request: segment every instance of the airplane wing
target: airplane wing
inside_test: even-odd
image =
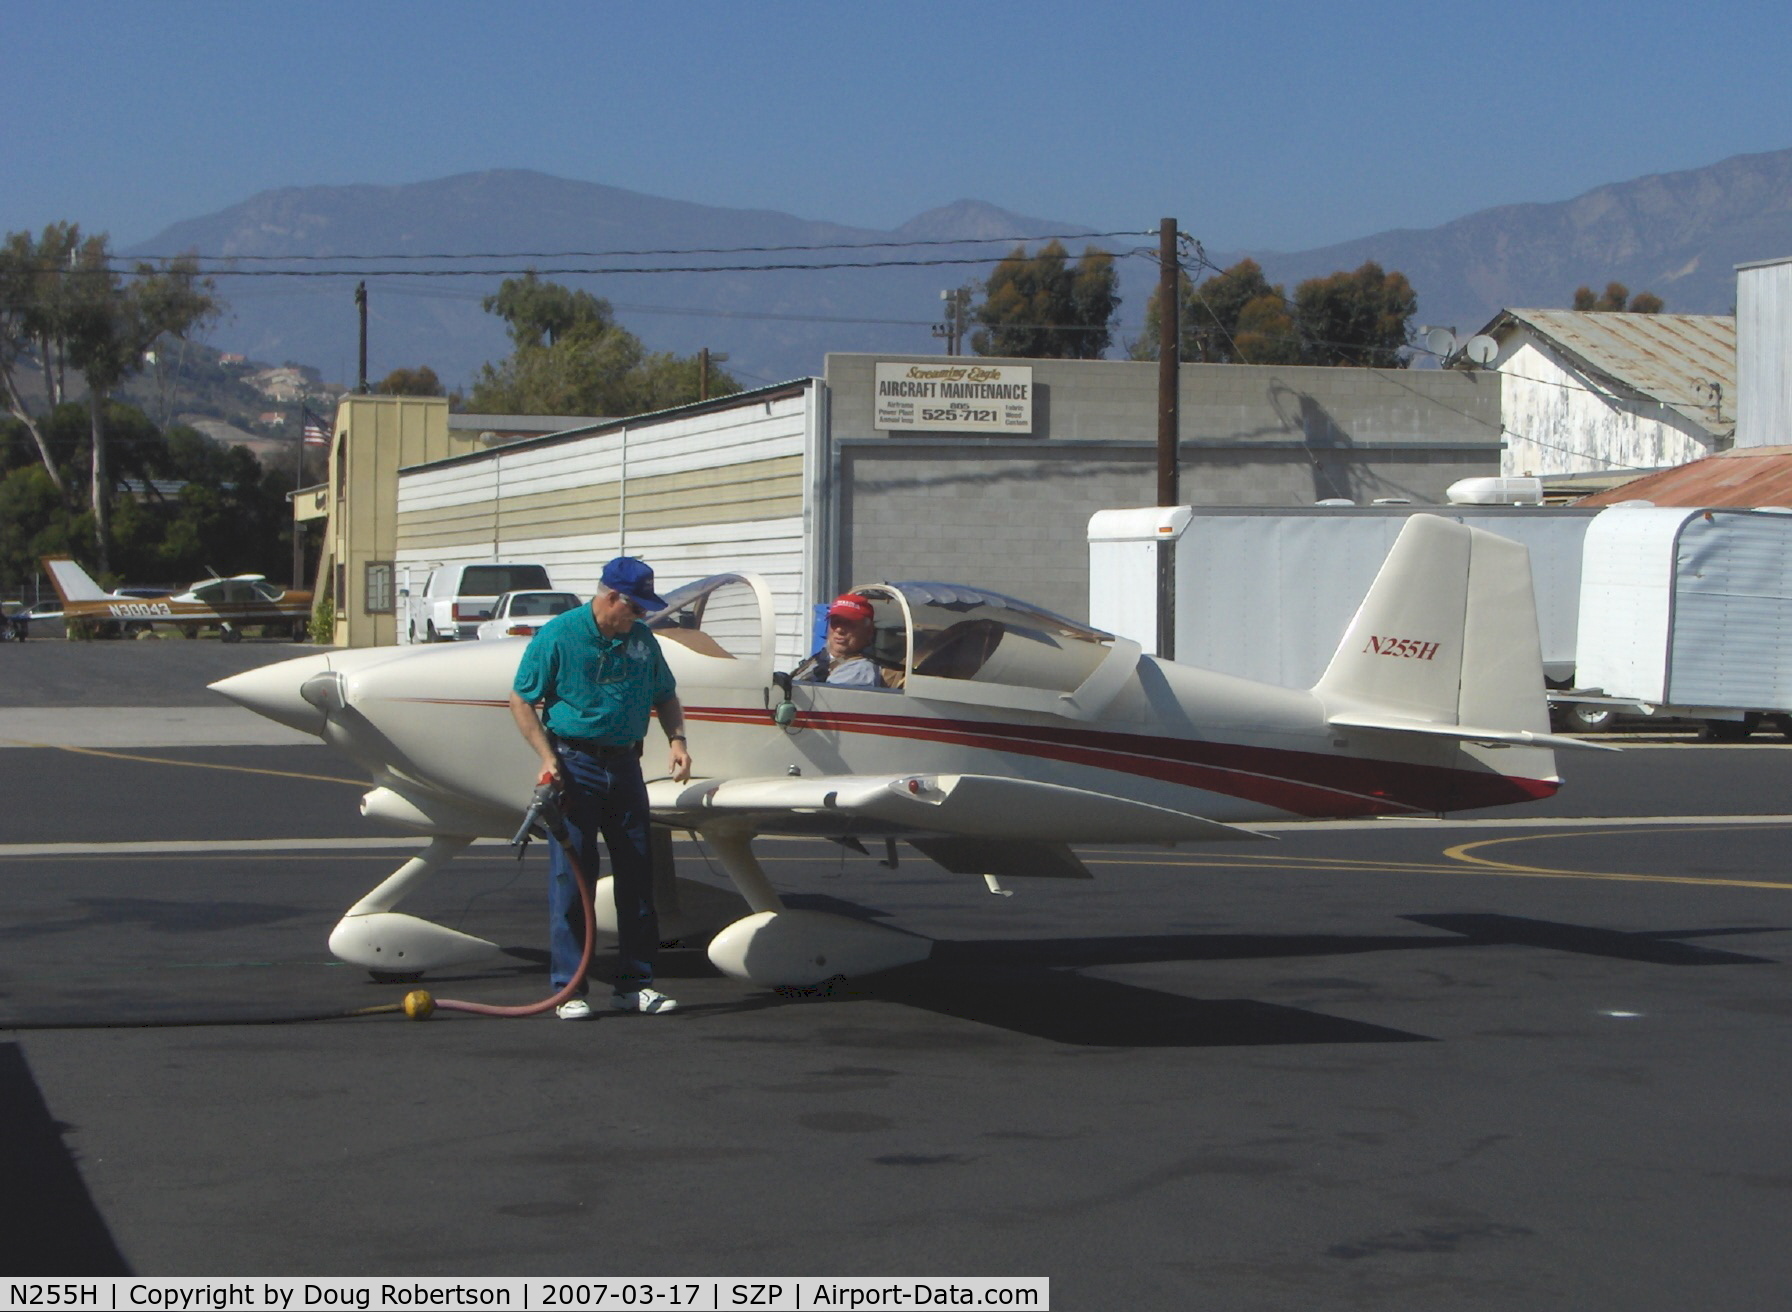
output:
[[[1022,779],[966,774],[901,774],[889,775],[782,776],[700,780],[684,784],[659,779],[648,786],[656,821],[698,829],[729,818],[747,821],[758,831],[819,834],[876,833],[998,839],[1024,832],[1032,842],[1149,842],[1263,840],[1270,836],[1181,811],[1093,791]]]
[[[1444,737],[1463,742],[1492,746],[1523,746],[1577,750],[1620,751],[1618,747],[1564,735],[1525,730],[1503,730],[1466,725],[1435,723],[1385,715],[1344,712],[1328,716],[1328,723],[1341,728],[1358,728]]]

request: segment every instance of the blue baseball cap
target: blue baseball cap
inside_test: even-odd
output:
[[[667,603],[654,592],[654,572],[643,559],[636,557],[617,557],[607,563],[602,573],[601,584],[605,589],[612,590],[629,598],[650,612],[665,609]]]

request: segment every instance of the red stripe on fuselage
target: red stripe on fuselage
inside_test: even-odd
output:
[[[1080,728],[809,711],[799,713],[794,728],[927,741],[1038,757],[1169,782],[1261,804],[1296,815],[1340,817],[1409,812],[1436,812],[1540,800],[1555,793],[1557,782],[1393,761]],[[686,719],[737,724],[764,723],[763,710],[686,706]]]

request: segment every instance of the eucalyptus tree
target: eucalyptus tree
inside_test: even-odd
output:
[[[65,223],[48,224],[38,240],[25,231],[9,233],[0,249],[0,387],[9,413],[23,425],[32,438],[51,483],[59,493],[66,490],[38,417],[26,402],[17,371],[32,355],[38,360],[45,397],[44,412],[52,411],[63,400],[67,271],[82,242],[78,226]]]
[[[700,400],[703,384],[698,359],[648,351],[639,338],[615,322],[610,305],[598,297],[529,275],[506,280],[495,295],[485,298],[484,309],[505,319],[515,350],[503,361],[483,365],[467,403],[474,412],[622,417]],[[712,364],[707,375],[708,396],[722,396],[741,391],[738,382]]]
[[[1178,321],[1182,361],[1208,363],[1292,364],[1301,362],[1301,339],[1282,285],[1269,283],[1258,263],[1247,258],[1197,284],[1184,273],[1179,275]],[[1160,293],[1154,290],[1147,306],[1144,332],[1130,350],[1133,360],[1157,360]]]
[[[183,337],[213,319],[221,308],[209,279],[200,275],[195,257],[180,257],[155,264],[139,262],[128,275],[116,271],[103,234],[80,242],[65,278],[60,313],[68,360],[82,375],[87,384],[91,426],[90,494],[97,557],[101,570],[110,569],[110,480],[107,470],[105,418],[111,391],[142,368],[153,344],[164,335]]]
[[[1111,341],[1111,321],[1120,302],[1117,274],[1111,254],[1089,246],[1073,268],[1064,245],[1054,239],[1032,256],[1020,245],[998,264],[984,285],[984,301],[972,309],[972,319],[982,325],[971,337],[971,349],[978,355],[1032,358],[1101,359]]]

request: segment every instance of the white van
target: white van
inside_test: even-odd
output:
[[[550,590],[554,587],[544,566],[536,563],[483,562],[411,567],[401,572],[399,642],[416,643],[475,639],[478,625],[491,617],[497,597],[506,592],[529,590]]]

